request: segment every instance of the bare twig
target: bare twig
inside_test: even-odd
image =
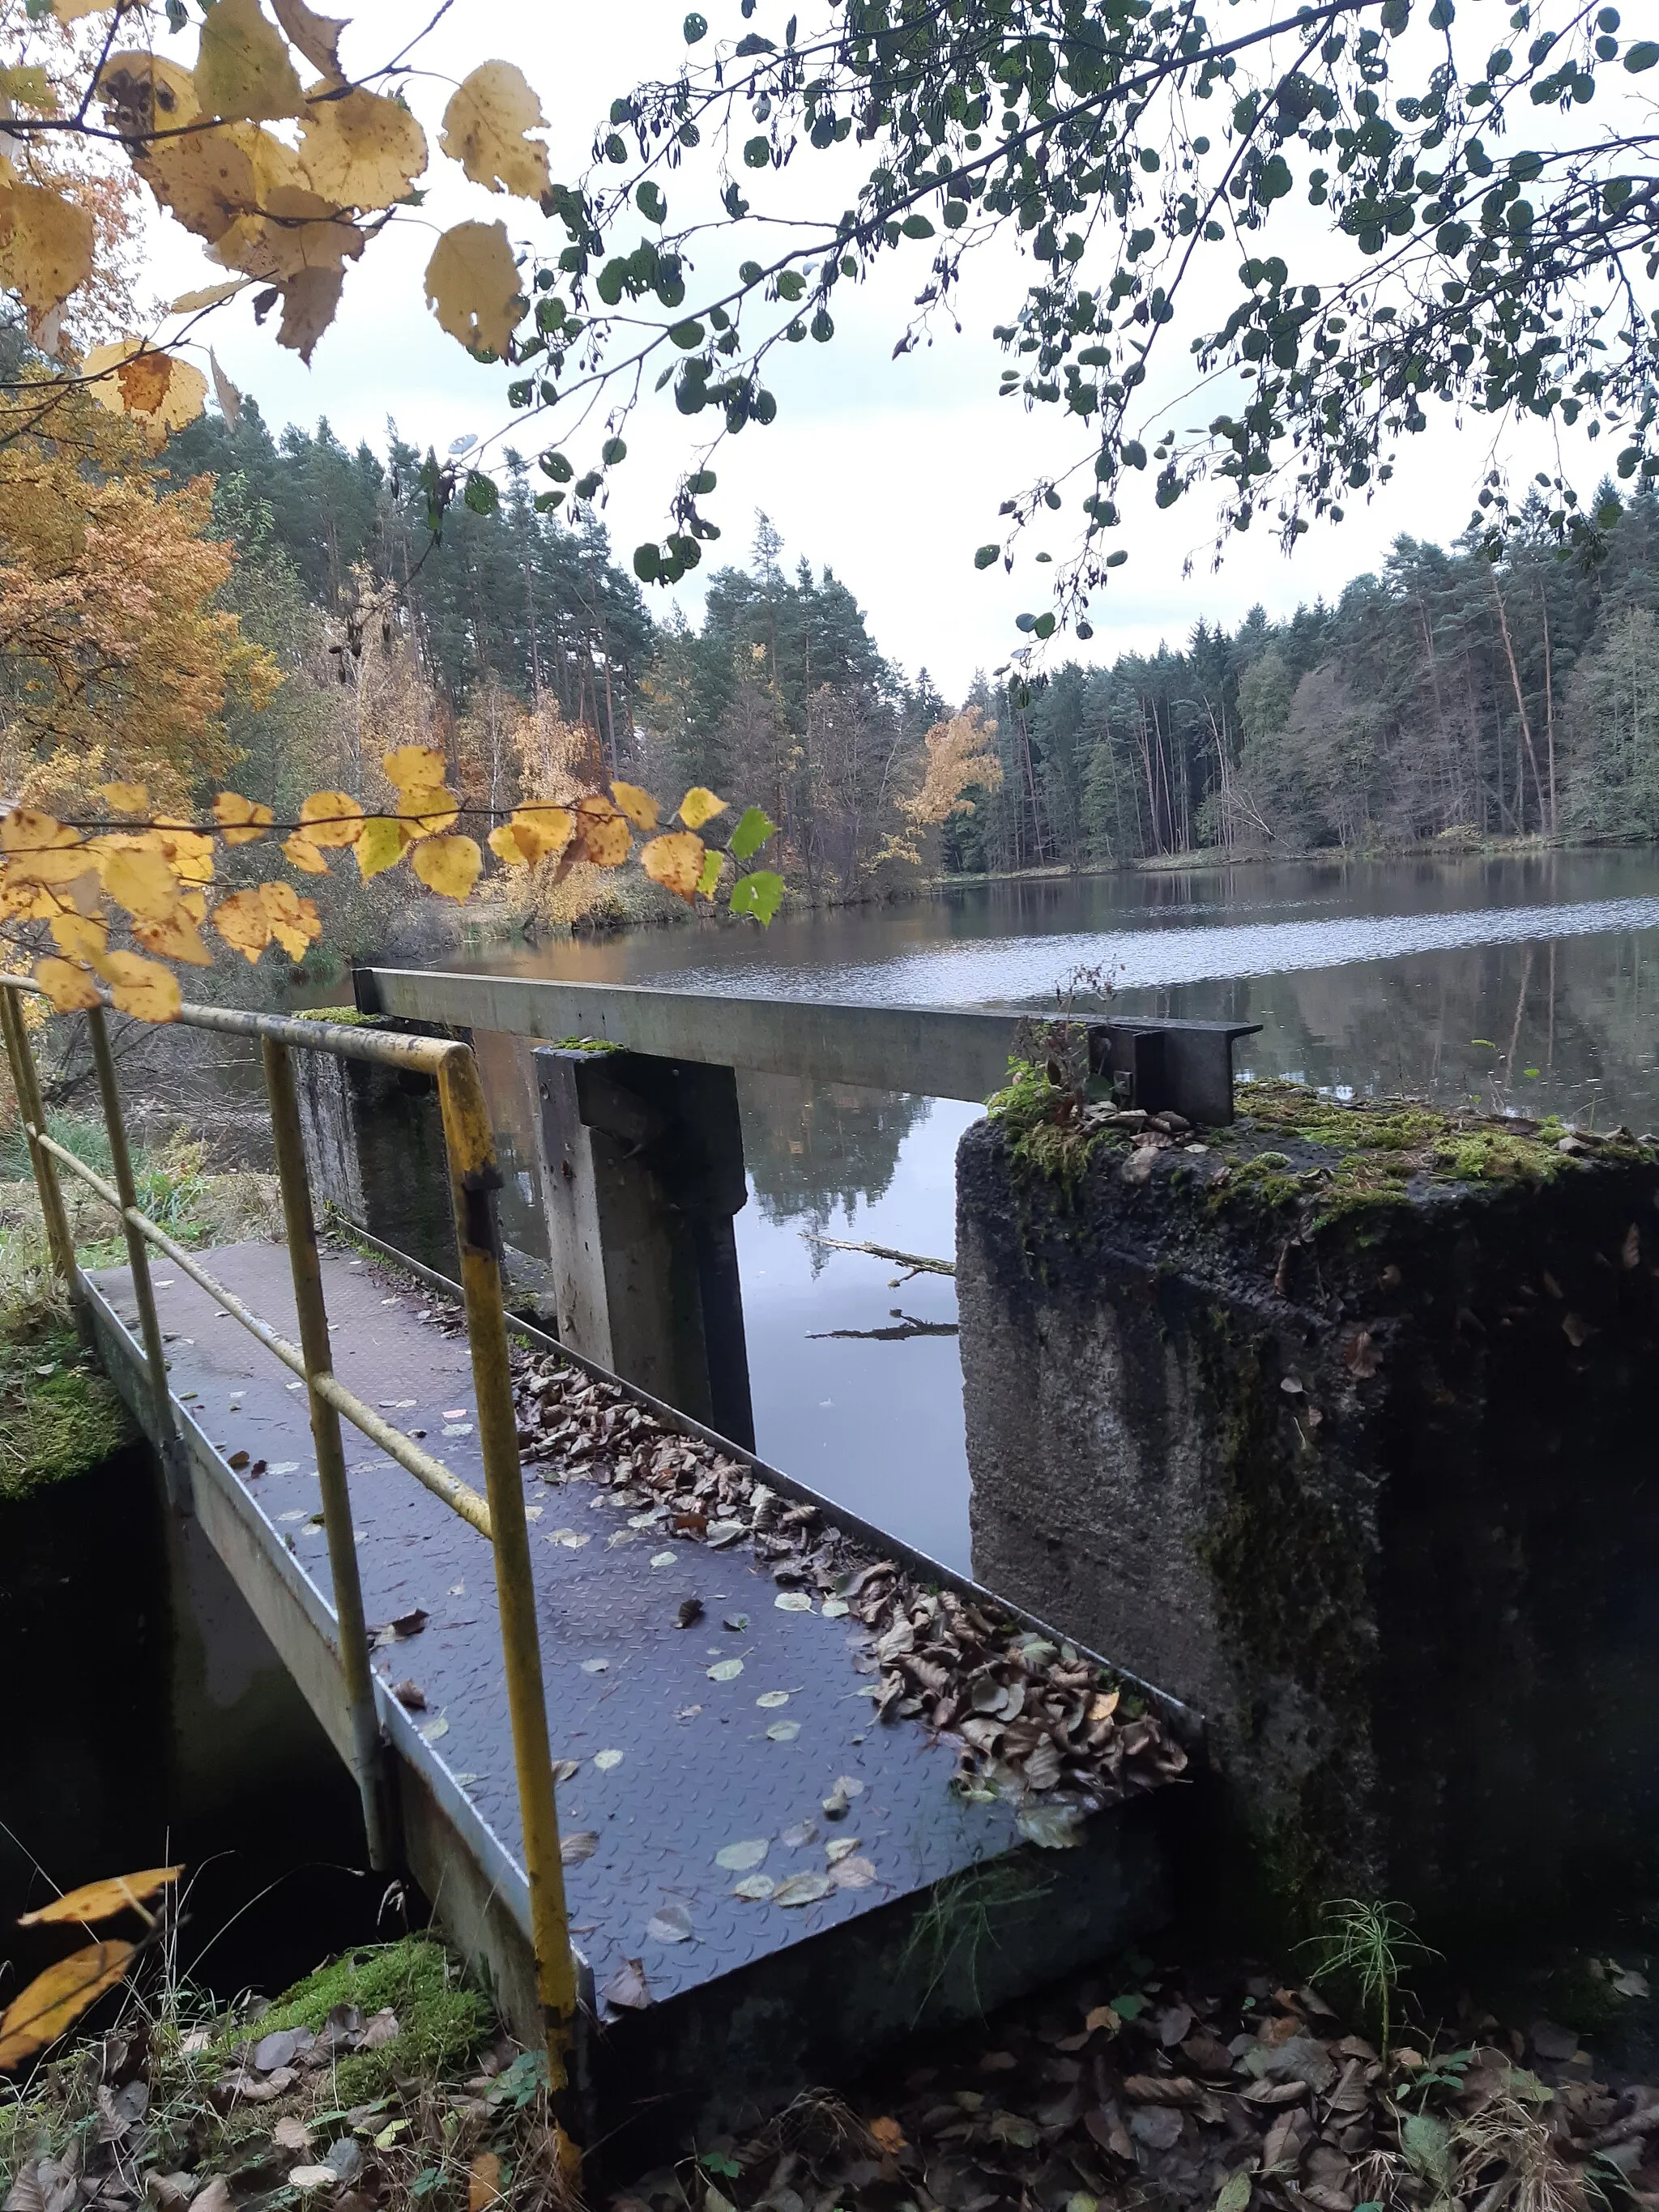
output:
[[[835,1249],[865,1254],[908,1268],[911,1275],[927,1273],[954,1278],[956,1272],[954,1261],[916,1255],[872,1243],[842,1240],[811,1231],[802,1231],[803,1240]]]

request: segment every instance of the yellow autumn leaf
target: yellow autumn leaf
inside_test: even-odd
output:
[[[326,76],[336,78],[342,76],[338,54],[338,40],[347,26],[345,21],[319,15],[302,0],[272,0],[273,10],[283,31],[296,49]]]
[[[213,806],[214,817],[222,825],[227,846],[240,845],[260,839],[274,818],[271,809],[262,803],[251,801],[239,794],[223,791],[216,797]]]
[[[235,950],[243,953],[252,965],[257,963],[270,939],[270,915],[258,890],[242,890],[220,901],[212,912],[211,921],[221,936]]]
[[[501,2160],[497,2153],[481,2150],[471,2158],[468,2171],[467,2212],[493,2212],[501,2199]]]
[[[678,811],[680,819],[688,829],[695,830],[726,810],[726,804],[705,787],[693,787],[685,793]]]
[[[390,782],[400,792],[410,789],[442,786],[446,774],[445,757],[434,747],[407,744],[383,755],[382,768]]]
[[[204,412],[208,386],[206,378],[192,364],[143,345],[141,340],[129,338],[91,349],[82,367],[90,395],[112,413],[137,416],[155,440],[195,420]]]
[[[78,833],[44,811],[20,805],[12,807],[0,821],[0,850],[8,853],[30,853],[80,843]]]
[[[55,1010],[64,1013],[84,1011],[100,1003],[94,976],[82,966],[63,958],[46,956],[35,963],[33,974]]]
[[[291,865],[304,872],[317,874],[328,872],[328,864],[321,850],[307,836],[297,831],[283,841],[282,850]]]
[[[256,0],[216,0],[204,21],[194,76],[197,94],[204,112],[228,120],[276,119],[295,116],[301,112],[301,88],[283,37],[264,17]]]
[[[8,864],[8,878],[14,882],[29,881],[36,885],[70,886],[96,866],[91,848],[73,844],[13,855]]]
[[[299,896],[285,881],[275,880],[262,884],[258,891],[268,917],[271,935],[295,963],[303,958],[310,944],[321,935],[321,923],[314,902]]]
[[[377,816],[369,817],[356,843],[356,853],[362,876],[366,880],[396,865],[415,839],[409,825],[392,817]]]
[[[441,236],[424,273],[426,295],[441,327],[471,350],[504,353],[524,307],[523,285],[504,224],[469,222],[454,226]]]
[[[106,894],[131,915],[160,921],[173,913],[179,905],[179,883],[173,867],[161,854],[144,850],[119,850],[107,856],[100,872]]]
[[[96,956],[92,963],[96,971],[110,987],[112,1001],[116,1009],[133,1018],[153,1023],[168,1023],[176,1018],[183,1001],[178,979],[164,966],[131,953],[118,951]]]
[[[199,927],[206,920],[206,902],[204,894],[199,889],[189,889],[181,893],[180,910]]]
[[[176,910],[161,921],[135,920],[132,924],[132,937],[145,951],[172,960],[204,967],[211,965],[212,956],[200,934],[197,918],[191,915],[182,901]]]
[[[526,138],[526,131],[546,125],[536,93],[516,65],[494,59],[474,69],[453,94],[444,113],[441,143],[446,155],[460,164],[469,179],[495,191],[504,191],[531,199],[539,199],[550,185],[546,143]]]
[[[93,14],[105,12],[113,4],[113,0],[52,0],[52,12],[59,23],[67,25]]]
[[[516,869],[529,866],[532,855],[520,842],[511,822],[500,824],[490,831],[487,842],[490,849],[508,868]]]
[[[342,92],[331,87],[314,87],[308,94],[303,117],[299,157],[314,191],[338,207],[378,211],[406,197],[427,167],[428,148],[422,127],[409,110],[394,99],[359,88]]]
[[[60,951],[73,959],[83,959],[106,948],[107,927],[102,917],[70,913],[53,916],[50,923],[51,933]]]
[[[701,883],[705,850],[703,841],[692,832],[684,830],[655,836],[642,848],[640,862],[646,875],[689,903],[694,902]]]
[[[415,846],[411,864],[416,875],[432,891],[462,902],[469,896],[482,866],[482,854],[476,841],[466,836],[451,836],[423,841]]]
[[[343,848],[355,843],[362,829],[365,818],[362,807],[348,793],[326,789],[312,794],[302,802],[298,818],[310,841],[319,848]]]
[[[94,228],[92,212],[47,187],[17,180],[0,188],[0,279],[20,295],[34,324],[62,305],[93,274]]]
[[[147,1869],[125,1875],[105,1878],[89,1882],[18,1918],[18,1926],[66,1923],[96,1923],[150,1898],[174,1881],[184,1870],[182,1866]]]
[[[577,831],[584,857],[598,866],[607,867],[617,866],[626,860],[633,847],[628,821],[609,799],[599,793],[590,793],[577,802]]]
[[[40,64],[21,64],[0,69],[0,94],[21,105],[47,114],[56,114],[58,107],[58,93],[45,69]]]
[[[441,784],[432,787],[405,787],[399,791],[399,811],[413,836],[421,838],[452,829],[459,817],[459,800],[453,793]]]
[[[153,834],[155,844],[184,882],[204,884],[214,880],[215,861],[212,836],[196,830],[192,825],[167,817],[157,817]]]
[[[641,787],[628,782],[614,781],[610,786],[611,794],[617,807],[637,829],[647,835],[658,827],[659,810],[654,799]]]
[[[53,1964],[18,1994],[0,2021],[0,2071],[14,2069],[61,2035],[105,1991],[121,1981],[136,1948],[126,1942],[113,1941],[85,1948]]]
[[[576,817],[571,809],[562,805],[531,803],[515,810],[507,825],[527,860],[532,863],[562,853],[576,832]]]
[[[113,781],[97,786],[98,793],[115,813],[137,816],[147,813],[149,806],[149,795],[145,785],[132,782]]]
[[[175,314],[192,313],[212,308],[244,289],[247,280],[239,277],[229,281],[186,293],[173,301],[169,312]]]

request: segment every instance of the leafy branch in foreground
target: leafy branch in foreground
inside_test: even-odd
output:
[[[13,2071],[70,2028],[102,1994],[125,1979],[143,1946],[108,1937],[57,1960],[22,1990],[0,2017],[0,2071]],[[128,1910],[137,1911],[154,1941],[159,1924],[145,1902],[175,1883],[183,1869],[176,1866],[99,1880],[84,1885],[20,1917],[19,1926],[50,1923],[97,1924]]]
[[[1334,0],[1282,9],[1259,0],[1237,29],[1186,0],[826,0],[820,17],[713,42],[704,15],[687,15],[683,65],[617,97],[574,184],[556,180],[536,93],[510,63],[479,64],[447,100],[439,143],[471,182],[538,206],[555,234],[513,239],[505,223],[459,222],[438,238],[424,276],[437,320],[482,362],[509,365],[508,403],[546,428],[544,506],[599,499],[627,456],[626,422],[653,380],[684,419],[713,425],[671,497],[667,532],[634,554],[642,581],[673,583],[701,562],[718,445],[779,411],[764,374],[776,348],[835,338],[837,313],[885,255],[920,255],[919,287],[896,355],[958,313],[970,256],[1014,244],[1031,279],[997,326],[1005,395],[1076,418],[1077,457],[1002,502],[1006,532],[973,556],[989,568],[1034,524],[1066,532],[1035,556],[1055,568],[1054,605],[1018,620],[1035,644],[1067,619],[1086,637],[1091,597],[1123,562],[1126,488],[1148,470],[1161,508],[1206,485],[1216,495],[1217,543],[1266,520],[1288,542],[1389,479],[1397,444],[1427,428],[1431,402],[1489,424],[1493,441],[1476,516],[1495,543],[1510,511],[1497,441],[1517,417],[1612,445],[1619,479],[1659,476],[1655,306],[1659,264],[1658,125],[1646,86],[1659,41],[1624,33],[1618,8],[1573,0]],[[306,359],[337,307],[347,269],[425,188],[428,137],[405,101],[416,38],[357,81],[342,70],[339,24],[292,0],[222,0],[205,9],[194,67],[121,40],[151,20],[147,0],[50,0],[63,23],[98,17],[98,33],[57,78],[21,53],[5,76],[9,156],[0,166],[0,265],[42,343],[94,270],[94,227],[72,191],[27,173],[37,154],[82,141],[120,150],[161,205],[203,240],[229,276],[174,302],[179,340],[240,289]],[[208,380],[179,353],[127,336],[88,356],[89,389],[159,438],[202,409]],[[1560,460],[1540,477],[1559,541],[1595,556],[1614,510],[1583,502]],[[431,467],[432,526],[455,495],[486,511],[496,498],[483,444],[459,472]],[[833,155],[821,217],[779,191],[782,170]],[[13,410],[26,429],[56,402],[37,386]],[[1177,378],[1152,380],[1176,344]]]
[[[464,904],[479,878],[484,861],[477,842],[455,827],[468,810],[444,783],[444,757],[431,748],[408,744],[384,756],[383,770],[397,797],[393,809],[369,813],[346,791],[317,791],[304,800],[294,823],[277,824],[270,806],[222,791],[209,823],[146,816],[149,794],[138,783],[105,783],[99,793],[119,821],[66,823],[37,809],[15,805],[0,819],[0,921],[43,925],[57,950],[35,958],[33,975],[54,1008],[68,1013],[101,1003],[103,985],[118,1011],[149,1022],[175,1019],[183,995],[172,964],[211,965],[204,926],[255,964],[273,941],[297,962],[322,933],[316,905],[280,877],[226,890],[218,886],[216,848],[237,848],[281,834],[283,859],[303,876],[329,873],[331,853],[353,852],[364,881],[398,866],[404,858],[427,890]],[[530,800],[495,822],[486,842],[503,867],[517,872],[550,862],[556,882],[583,860],[605,870],[623,866],[634,853],[635,830],[647,838],[637,853],[644,875],[690,905],[701,898],[714,904],[725,884],[727,911],[769,925],[784,893],[782,877],[768,869],[735,875],[776,830],[759,807],[746,809],[722,848],[697,834],[728,808],[711,790],[694,786],[676,809],[681,829],[661,830],[659,803],[637,785],[618,781],[562,805]],[[112,946],[111,927],[125,926],[139,952]]]

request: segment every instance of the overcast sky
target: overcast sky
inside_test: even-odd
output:
[[[836,341],[777,349],[766,372],[781,404],[771,428],[750,427],[719,454],[720,491],[708,509],[726,535],[704,559],[746,558],[757,507],[767,511],[786,541],[785,560],[828,564],[858,596],[883,651],[912,673],[924,665],[947,695],[960,696],[976,668],[996,666],[1017,642],[1013,616],[1043,606],[1045,569],[1022,557],[1012,575],[972,568],[973,549],[1000,535],[997,507],[1045,464],[1076,455],[1059,411],[996,397],[1003,356],[989,329],[1014,313],[1029,275],[1011,248],[982,263],[963,293],[963,329],[895,362],[890,356],[929,259],[924,246],[866,287],[837,289]],[[459,434],[490,435],[509,419],[503,369],[479,368],[431,319],[421,277],[438,230],[465,217],[505,220],[514,240],[556,246],[564,235],[531,204],[484,193],[436,154],[437,123],[455,80],[492,55],[519,62],[543,96],[554,176],[573,179],[585,165],[594,119],[641,76],[672,73],[683,52],[681,0],[609,0],[609,4],[542,9],[501,0],[463,0],[417,52],[424,69],[406,88],[434,149],[428,205],[398,220],[348,272],[343,308],[307,368],[255,325],[246,297],[211,319],[220,363],[275,426],[326,417],[342,439],[383,447],[389,416],[410,441],[446,450]],[[1337,528],[1319,525],[1286,559],[1266,532],[1233,540],[1221,572],[1212,574],[1206,513],[1191,499],[1158,514],[1148,494],[1123,535],[1132,557],[1095,603],[1093,643],[1055,647],[1094,661],[1182,639],[1200,616],[1233,625],[1257,602],[1282,615],[1376,566],[1399,532],[1447,541],[1464,526],[1489,453],[1485,424],[1461,431],[1437,409],[1431,429],[1401,454],[1396,481]],[[606,520],[619,557],[665,531],[665,500],[685,458],[688,427],[664,394],[629,424],[629,459],[614,472]],[[343,58],[359,74],[389,58],[420,13],[400,0],[373,0],[357,9]],[[152,224],[153,287],[164,298],[214,279],[200,246],[166,217]],[[805,154],[784,180],[799,206],[838,212],[852,189],[825,158]],[[1158,398],[1168,403],[1181,391],[1182,353],[1172,347]],[[737,9],[706,8],[718,35],[737,25]],[[757,23],[776,33],[784,8],[763,3]],[[678,588],[690,618],[700,613],[695,578]],[[1194,423],[1218,411],[1213,393],[1193,408]],[[671,595],[652,588],[647,603],[665,616]],[[1510,448],[1529,466],[1551,457]],[[532,453],[543,442],[527,426],[521,442]]]

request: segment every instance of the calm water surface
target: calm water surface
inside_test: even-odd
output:
[[[1291,1076],[1341,1091],[1414,1094],[1644,1129],[1659,1127],[1659,856],[1645,852],[1352,866],[1258,867],[975,888],[925,903],[778,921],[768,933],[700,927],[520,951],[477,963],[568,978],[837,1001],[1042,1006],[1077,968],[1105,966],[1122,1012],[1261,1023],[1237,1050],[1240,1074]],[[811,1232],[945,1256],[952,1251],[954,1146],[976,1109],[957,1102],[740,1076],[751,1198],[737,1223],[761,1454],[939,1558],[969,1564],[966,1472],[951,1283],[925,1274],[894,1286],[892,1265],[811,1243]]]

